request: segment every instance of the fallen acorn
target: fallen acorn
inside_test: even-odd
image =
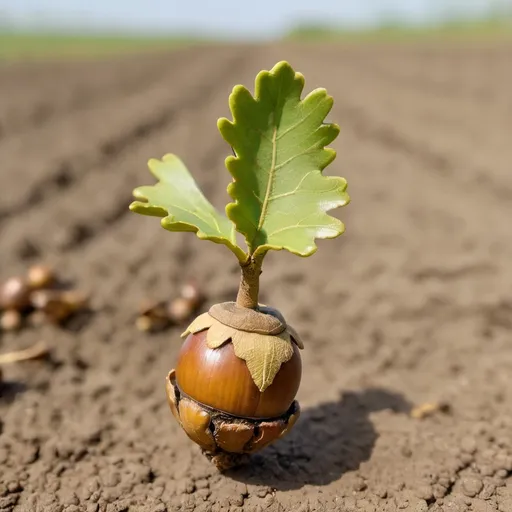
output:
[[[12,309],[6,309],[1,315],[0,320],[0,324],[1,330],[6,331],[14,331],[20,329],[22,324],[22,317],[19,311]]]
[[[140,316],[151,316],[164,318],[167,317],[166,305],[166,301],[159,301],[152,299],[143,299],[139,305],[138,311]]]
[[[171,322],[177,325],[181,325],[190,320],[193,315],[204,302],[205,298],[195,281],[189,281],[182,286],[180,292],[180,296],[169,302],[168,309],[168,314]]]
[[[244,86],[235,86],[228,102],[234,120],[220,119],[217,127],[235,155],[226,158],[226,166],[233,178],[227,190],[234,202],[227,205],[224,216],[206,199],[182,161],[172,153],[149,161],[149,169],[158,181],[157,185],[136,187],[130,209],[139,214],[161,217],[161,224],[166,230],[195,232],[200,239],[225,245],[235,254],[240,264],[241,278],[236,301],[216,304],[193,320],[183,334],[184,339],[176,365],[166,376],[166,392],[170,409],[187,435],[221,471],[248,461],[248,456],[286,435],[293,427],[300,415],[300,408],[296,398],[302,375],[302,364],[299,349],[304,348],[300,337],[278,310],[259,303],[259,282],[263,260],[269,250],[286,250],[304,258],[317,251],[315,239],[335,238],[343,233],[345,227],[341,221],[327,214],[328,210],[349,204],[345,178],[322,175],[322,171],[335,157],[335,151],[326,147],[339,133],[339,126],[324,121],[334,102],[324,89],[317,89],[301,100],[305,79],[286,62],[280,62],[272,70],[259,72],[255,84],[255,97]],[[239,247],[235,230],[246,238],[247,248]],[[186,300],[192,290],[187,290],[182,299]],[[180,306],[186,312],[185,301]]]
[[[27,283],[30,289],[35,290],[44,288],[48,288],[54,284],[56,280],[56,276],[52,268],[46,265],[41,264],[37,264],[30,267],[27,274]]]
[[[23,309],[29,305],[30,301],[29,297],[30,289],[25,279],[19,276],[14,276],[6,280],[0,288],[0,308],[5,310],[12,309],[18,310]]]
[[[32,305],[35,309],[44,313],[46,319],[55,324],[62,324],[76,312],[85,308],[88,303],[88,296],[80,291],[72,290],[58,290],[46,289],[44,290],[37,290],[31,293],[30,298]]]
[[[196,309],[202,305],[205,299],[204,295],[201,291],[198,285],[195,281],[188,281],[181,287],[180,294],[181,298],[186,299],[193,309]]]
[[[139,306],[139,315],[135,321],[137,329],[143,332],[156,332],[164,329],[169,325],[170,321],[168,316],[167,305],[164,301],[158,301],[145,299]]]
[[[173,323],[177,325],[181,325],[185,322],[190,319],[196,310],[196,304],[191,300],[187,298],[183,297],[179,297],[170,301],[167,310],[169,319]]]
[[[162,318],[154,317],[147,315],[142,315],[136,318],[135,323],[136,327],[139,331],[146,332],[155,332],[160,331],[166,328],[169,324],[168,318]]]

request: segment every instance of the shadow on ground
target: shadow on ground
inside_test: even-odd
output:
[[[24,383],[16,381],[7,381],[5,380],[0,382],[0,402],[11,403],[15,400],[17,396],[26,391],[27,387]],[[1,427],[0,432],[1,434]]]
[[[228,472],[229,476],[233,479],[256,485],[266,485],[278,490],[285,491],[301,488],[306,485],[326,485],[340,478],[344,473],[358,469],[361,463],[370,459],[378,435],[369,417],[370,413],[388,409],[400,413],[410,412],[411,405],[402,395],[383,389],[376,388],[355,392],[344,392],[337,401],[329,402],[304,410],[297,424],[287,437],[253,457],[250,465]]]

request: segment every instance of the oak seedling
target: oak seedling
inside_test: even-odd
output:
[[[295,397],[300,384],[302,369],[300,353],[303,343],[298,333],[286,321],[278,310],[259,303],[259,280],[265,255],[271,250],[285,250],[302,257],[309,257],[318,250],[314,240],[336,238],[344,232],[344,224],[327,212],[350,203],[346,181],[343,177],[325,176],[322,172],[335,158],[336,152],[327,146],[339,135],[339,126],[324,120],[333,107],[333,99],[323,87],[315,89],[302,99],[305,78],[282,60],[269,71],[262,71],[256,76],[254,96],[242,85],[235,86],[229,98],[232,121],[222,117],[217,123],[220,134],[233,150],[234,155],[226,157],[225,165],[232,178],[227,190],[232,200],[222,214],[206,199],[181,159],[172,153],[149,161],[149,169],[157,180],[155,185],[136,187],[130,210],[140,214],[161,217],[161,226],[170,231],[195,232],[198,238],[225,245],[238,259],[242,272],[236,301],[216,304],[195,319],[183,333],[184,341],[174,370],[169,371],[166,381],[167,398],[173,414],[187,434],[221,470],[231,467],[290,431],[301,412]],[[237,243],[236,232],[245,238],[246,248]]]

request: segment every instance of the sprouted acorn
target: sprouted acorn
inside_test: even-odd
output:
[[[237,256],[241,269],[241,279],[236,301],[216,304],[193,320],[183,334],[185,338],[175,367],[166,377],[167,398],[172,412],[186,433],[221,470],[243,462],[248,456],[287,434],[298,419],[300,410],[296,397],[302,374],[300,351],[304,347],[300,336],[277,309],[259,303],[259,282],[263,260],[269,250],[285,250],[302,257],[311,256],[317,249],[315,239],[335,238],[343,233],[344,226],[341,221],[329,215],[328,211],[349,203],[345,178],[322,175],[322,170],[335,159],[335,150],[326,147],[338,136],[339,126],[324,121],[334,102],[324,89],[315,89],[303,99],[304,78],[286,62],[280,62],[270,71],[261,71],[256,78],[254,96],[243,86],[236,86],[228,99],[233,121],[223,118],[218,121],[218,129],[235,154],[226,158],[226,166],[233,179],[227,188],[233,202],[227,205],[225,215],[216,210],[204,196],[182,161],[172,153],[149,161],[149,169],[158,181],[157,185],[137,187],[130,209],[141,214],[161,217],[161,226],[170,231],[193,231],[199,238],[227,246]],[[247,248],[238,246],[236,230],[245,237]]]

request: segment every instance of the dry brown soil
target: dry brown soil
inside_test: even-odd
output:
[[[430,46],[242,46],[191,48],[164,55],[82,63],[12,64],[0,67],[0,279],[25,270],[28,264],[41,260],[57,265],[62,274],[93,293],[94,314],[71,329],[39,328],[0,336],[2,353],[44,339],[53,347],[50,360],[6,366],[0,399],[0,512],[315,511],[512,512],[512,84],[511,46]],[[223,247],[197,240],[192,234],[170,234],[161,229],[157,220],[129,213],[132,187],[152,182],[145,161],[171,151],[180,154],[218,208],[226,204],[228,176],[222,162],[230,152],[215,128],[218,116],[229,115],[227,99],[232,86],[240,82],[251,87],[255,74],[284,58],[306,75],[306,89],[324,85],[336,99],[330,120],[341,124],[337,159],[328,172],[348,178],[353,203],[338,213],[348,226],[344,237],[320,243],[318,253],[306,260],[282,252],[269,255],[262,278],[263,302],[279,308],[305,339],[303,378],[299,396],[304,413],[290,436],[254,456],[251,467],[219,475],[174,422],[164,398],[164,378],[180,348],[179,328],[154,336],[137,333],[132,318],[141,296],[172,297],[186,277],[198,276],[207,291],[209,303],[233,299],[238,281],[237,263]],[[440,400],[450,407],[421,420],[410,416],[411,407]]]

